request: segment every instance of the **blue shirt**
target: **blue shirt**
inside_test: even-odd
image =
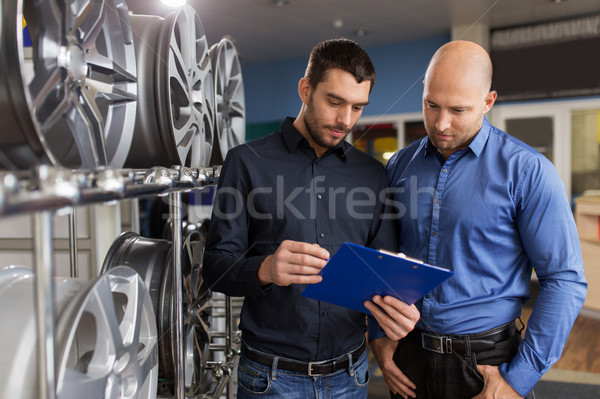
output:
[[[265,352],[304,361],[331,359],[355,349],[365,340],[366,318],[363,313],[301,296],[306,285],[293,284],[284,287],[271,284],[265,287],[259,285],[257,271],[262,261],[276,250],[285,239],[319,244],[333,255],[344,242],[348,241],[378,249],[396,249],[398,241],[395,219],[387,217],[393,214],[380,195],[387,190],[387,177],[382,163],[344,142],[319,157],[293,125],[294,118],[286,118],[278,132],[229,150],[220,175],[204,256],[203,277],[212,289],[229,295],[245,297],[240,322],[243,338],[248,345]]]
[[[467,148],[455,152],[446,161],[427,137],[398,152],[387,164],[389,183],[394,189],[394,204],[400,211],[400,252],[452,270],[455,274],[416,305],[421,313],[420,328],[429,329],[438,334],[466,334],[484,331],[511,321],[520,316],[523,303],[529,298],[530,277],[534,268],[540,284],[540,291],[528,324],[524,340],[512,362],[500,366],[501,375],[523,397],[532,389],[540,378],[559,358],[571,328],[581,308],[587,291],[577,231],[564,187],[553,164],[529,146],[493,126],[484,118],[482,128]]]

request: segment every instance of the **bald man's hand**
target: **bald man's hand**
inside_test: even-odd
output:
[[[519,394],[504,380],[499,371],[497,366],[478,365],[477,368],[484,378],[484,387],[481,393],[474,397],[473,399],[492,399],[496,398],[515,399],[522,399],[523,397]]]
[[[383,337],[368,342],[373,354],[382,373],[385,381],[390,391],[403,397],[404,399],[417,397],[414,391],[417,387],[397,366],[393,358],[394,353],[399,342],[390,340],[388,337]]]
[[[365,300],[364,305],[371,313],[375,318],[389,339],[397,341],[405,337],[409,332],[413,330],[420,317],[420,313],[414,304],[410,306],[404,302],[392,296],[386,296],[382,298],[380,295],[376,295],[372,298],[373,302]]]
[[[261,264],[258,270],[258,277],[260,285],[262,286],[272,283],[279,286],[288,286],[291,284],[313,284],[321,281],[322,277],[318,275],[321,269],[325,266],[330,255],[328,251],[316,244],[311,244],[297,241],[285,240],[280,245],[274,254],[268,256]]]

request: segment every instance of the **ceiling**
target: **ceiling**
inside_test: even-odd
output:
[[[233,38],[242,64],[306,57],[313,45],[324,39],[343,36],[351,38],[366,48],[373,46],[423,38],[451,32],[451,26],[462,26],[467,28],[475,23],[492,28],[526,24],[600,13],[600,1],[595,0],[342,0],[187,0],[197,12],[210,45],[218,42],[222,37],[227,35]],[[175,10],[164,5],[158,0],[125,0],[131,13],[164,16]]]

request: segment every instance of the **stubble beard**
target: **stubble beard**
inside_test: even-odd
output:
[[[434,146],[440,150],[451,151],[456,151],[463,148],[467,147],[471,142],[480,130],[482,125],[478,124],[474,127],[468,127],[469,133],[467,136],[457,135],[456,132],[450,132],[454,140],[450,141],[437,140],[436,136],[439,132],[435,126],[435,124],[432,128],[429,124],[424,124],[430,140],[434,145]]]
[[[344,136],[334,140],[333,142],[326,140],[326,134],[319,135],[318,130],[319,121],[317,119],[314,115],[312,109],[312,102],[310,99],[305,106],[304,117],[304,124],[311,138],[318,146],[329,149],[337,147],[341,141],[345,139],[352,129],[344,126],[324,126],[325,130],[331,128],[338,131],[345,131]]]

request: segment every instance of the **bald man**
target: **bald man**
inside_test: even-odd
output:
[[[564,187],[553,164],[532,148],[490,124],[485,116],[493,106],[497,95],[491,88],[492,64],[487,52],[477,44],[464,41],[453,41],[442,46],[433,56],[425,74],[423,96],[423,112],[427,137],[398,152],[387,164],[388,180],[402,211],[398,219],[401,228],[400,249],[404,254],[454,270],[454,275],[416,305],[422,316],[415,329],[400,341],[392,341],[380,332],[370,330],[369,340],[393,397],[434,398],[512,398],[535,397],[532,391],[538,380],[559,358],[571,328],[582,306],[587,291],[577,231]],[[540,284],[540,289],[523,339],[521,335],[522,324],[514,322],[520,317],[523,303],[528,300],[533,267]]]

